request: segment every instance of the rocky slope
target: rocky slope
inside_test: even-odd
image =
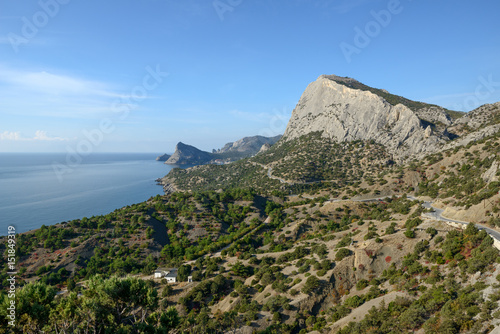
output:
[[[385,146],[396,160],[403,160],[409,157],[418,156],[436,151],[450,139],[450,135],[445,126],[452,124],[452,117],[442,108],[398,97],[382,90],[370,89],[353,79],[322,75],[307,87],[293,112],[284,135],[285,140],[290,140],[312,132],[323,131],[323,136],[341,141],[373,140]]]
[[[497,124],[500,122],[500,102],[492,104],[486,104],[479,107],[473,110],[468,113],[463,117],[457,120],[452,124],[456,127],[462,125],[467,125],[468,128],[475,130],[489,126]]]

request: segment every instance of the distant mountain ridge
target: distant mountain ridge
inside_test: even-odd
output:
[[[212,153],[200,150],[193,146],[179,142],[176,146],[174,154],[170,156],[165,154],[157,158],[158,161],[165,161],[166,164],[191,164],[195,165],[199,164],[216,163],[222,163],[234,161],[243,158],[252,156],[260,152],[261,150],[271,146],[277,142],[282,137],[279,134],[278,136],[270,137],[259,136],[245,137],[237,141],[228,143],[222,148],[217,150],[213,149]]]
[[[265,144],[273,145],[275,143],[281,138],[281,134],[273,137],[266,137],[257,135],[252,137],[245,137],[237,141],[228,143],[222,148],[218,150],[213,150],[213,153],[241,152],[246,153],[251,152],[254,154],[258,152],[262,147]]]

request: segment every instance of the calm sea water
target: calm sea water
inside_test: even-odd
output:
[[[0,153],[0,235],[6,235],[8,226],[13,225],[18,233],[38,228],[42,225],[50,225],[69,220],[96,215],[106,214],[124,206],[144,201],[153,196],[163,193],[163,188],[155,183],[155,179],[165,176],[173,167],[157,161],[155,154],[94,154],[85,158],[78,164],[73,164],[69,169],[66,160],[66,154],[50,154]]]

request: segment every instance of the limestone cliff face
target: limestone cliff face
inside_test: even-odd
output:
[[[175,152],[164,164],[203,164],[209,162],[212,158],[212,154],[208,153],[209,152],[202,151],[193,146],[187,145],[181,142],[180,141],[176,146]]]
[[[320,76],[317,80],[310,84],[306,89],[293,112],[284,134],[284,140],[289,140],[311,132],[323,131],[323,135],[339,141],[372,140],[384,145],[396,159],[401,160],[413,156],[436,151],[447,140],[442,136],[438,136],[425,126],[416,113],[402,104],[392,105],[380,96],[368,91],[350,88],[333,80],[331,76]]]

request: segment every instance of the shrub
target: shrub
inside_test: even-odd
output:
[[[359,280],[356,284],[356,288],[359,292],[359,290],[363,290],[365,288],[369,285],[369,283],[366,279],[363,279]]]
[[[303,293],[308,294],[312,292],[317,289],[320,285],[320,283],[319,279],[315,276],[309,276],[302,290]]]
[[[426,229],[426,233],[428,233],[431,237],[432,239],[438,232],[435,228],[431,227],[430,227]]]
[[[336,261],[340,261],[345,258],[351,255],[351,251],[350,250],[345,248],[342,248],[338,250],[335,257]]]
[[[344,305],[345,305],[352,308],[356,308],[360,306],[364,303],[364,299],[356,295],[351,297],[350,297],[345,301]]]
[[[408,238],[415,238],[415,234],[414,230],[413,230],[409,228],[407,228],[407,229],[404,233],[404,235]]]

